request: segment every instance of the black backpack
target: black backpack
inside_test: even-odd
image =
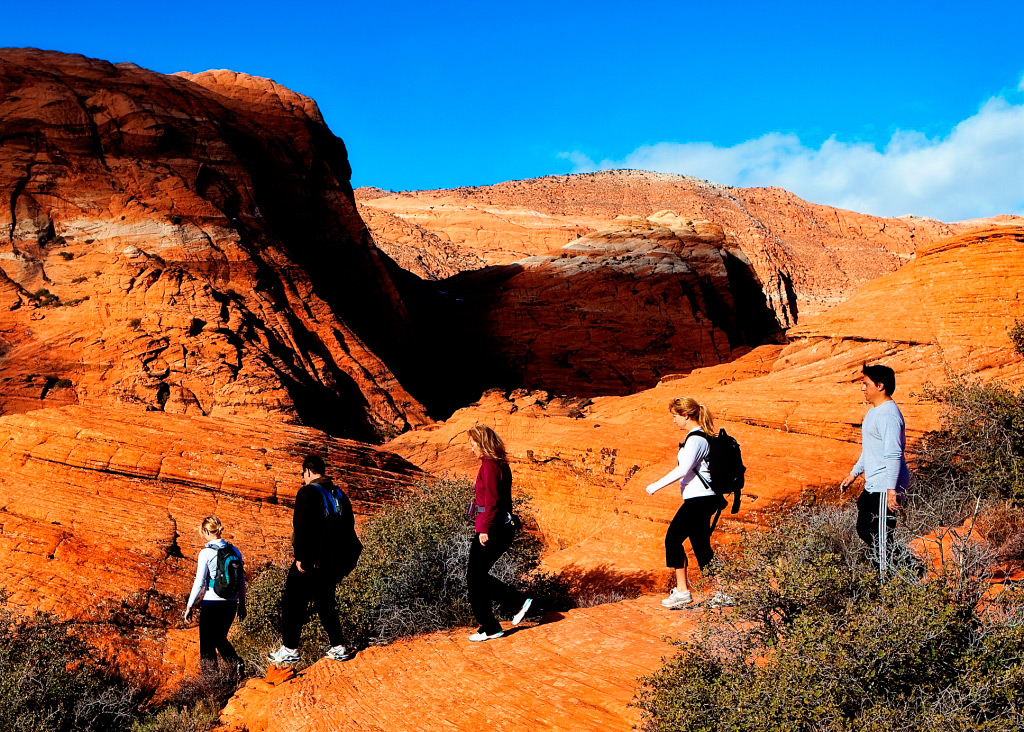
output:
[[[708,463],[712,478],[710,486],[698,471],[697,476],[705,486],[720,496],[733,495],[732,514],[738,513],[741,497],[741,492],[745,482],[744,476],[746,469],[743,464],[740,446],[736,439],[729,435],[723,428],[716,437],[712,437],[700,430],[689,433],[686,439],[695,435],[703,436],[709,443]],[[686,444],[684,439],[679,448]]]
[[[326,487],[317,483],[311,483],[320,492],[324,505],[324,523],[320,546],[320,567],[335,583],[339,582],[354,569],[364,547],[356,534],[353,510],[349,499],[338,487],[329,482]]]
[[[243,569],[241,556],[237,549],[229,543],[223,547],[217,548],[216,567],[216,572],[211,584],[211,587],[218,596],[225,599],[233,599],[239,594],[243,578]]]

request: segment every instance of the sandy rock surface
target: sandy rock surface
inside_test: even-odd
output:
[[[245,729],[249,732],[296,732],[320,730],[411,732],[439,730],[629,730],[639,717],[638,710],[629,707],[640,676],[653,672],[673,649],[664,639],[691,633],[700,610],[667,611],[659,605],[663,595],[646,595],[634,600],[571,611],[558,619],[538,625],[527,622],[503,639],[476,644],[466,641],[467,629],[431,635],[382,647],[369,648],[345,663],[322,660],[292,680],[276,687],[254,679],[234,696],[222,715],[223,732]]]

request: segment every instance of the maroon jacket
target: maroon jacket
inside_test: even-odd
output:
[[[477,511],[475,519],[475,530],[479,533],[489,533],[495,528],[504,526],[506,513],[512,512],[511,486],[512,482],[511,472],[507,463],[488,458],[482,458],[474,488]]]

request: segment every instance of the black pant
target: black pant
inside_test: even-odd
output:
[[[201,603],[199,616],[200,660],[201,666],[216,668],[217,664],[217,650],[225,661],[234,666],[240,659],[234,648],[227,639],[228,632],[236,614],[237,606],[237,601],[210,601]]]
[[[856,529],[859,536],[871,549],[870,556],[872,564],[878,567],[879,563],[878,537],[879,527],[880,494],[864,491],[857,500],[858,514]],[[889,533],[896,527],[897,517],[887,506],[886,525]]]
[[[283,645],[292,649],[298,649],[302,627],[309,617],[309,606],[312,601],[321,623],[327,633],[331,646],[341,645],[343,641],[343,633],[339,619],[335,592],[337,584],[331,579],[327,579],[318,569],[310,569],[300,573],[293,562],[286,580],[282,602],[282,627]]]
[[[670,524],[665,538],[666,566],[676,569],[688,567],[688,560],[683,543],[688,537],[701,571],[715,558],[710,543],[710,539],[712,531],[711,522],[714,516],[723,506],[723,497],[716,495],[686,499],[680,507]]]
[[[501,626],[493,613],[493,603],[495,599],[504,609],[511,609],[513,613],[519,610],[526,598],[520,591],[507,585],[489,574],[491,568],[510,547],[516,535],[515,526],[509,525],[491,530],[486,545],[481,545],[479,539],[480,533],[475,533],[470,550],[467,574],[468,595],[472,610],[481,630],[489,635],[502,631]]]

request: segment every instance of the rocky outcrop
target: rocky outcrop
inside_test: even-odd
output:
[[[370,440],[426,421],[425,410],[399,380],[407,352],[399,345],[415,333],[387,267],[356,212],[345,146],[327,129],[314,102],[271,81],[225,71],[170,76],[60,53],[10,49],[0,51],[0,250],[0,407],[6,413],[68,403],[115,405],[192,415],[239,415],[315,425],[343,435]]]
[[[442,285],[454,302],[450,312],[434,319],[446,329],[434,338],[440,341],[446,332],[457,336],[444,349],[451,354],[466,348],[465,356],[455,359],[450,369],[464,368],[452,382],[463,403],[473,400],[487,387],[540,389],[583,397],[630,393],[654,386],[662,376],[728,361],[755,346],[778,340],[782,334],[745,255],[717,224],[682,219],[668,211],[646,218],[619,218],[611,227],[581,238],[550,255],[529,257],[516,264],[492,267],[449,279]]]
[[[201,544],[197,526],[205,515],[214,514],[226,525],[225,537],[242,550],[251,569],[289,556],[292,505],[299,486],[301,459],[309,453],[324,456],[333,479],[348,493],[360,518],[403,495],[422,474],[402,458],[359,443],[331,438],[316,430],[237,417],[220,419],[77,405],[0,417],[0,587],[6,587],[14,607],[52,612],[77,621],[94,634],[101,647],[118,638],[131,638],[108,647],[127,666],[172,676],[195,664],[195,632],[179,627]]]
[[[385,211],[441,236],[462,249],[476,253],[489,264],[506,264],[530,256],[550,253],[579,236],[608,227],[617,215],[648,217],[661,210],[671,210],[686,218],[712,221],[733,236],[753,265],[769,304],[783,326],[789,326],[845,300],[864,283],[901,267],[919,246],[978,226],[978,222],[951,224],[913,217],[881,218],[809,203],[779,188],[732,188],[689,177],[633,171],[609,171],[598,173],[547,177],[480,187],[396,193],[368,192],[362,198],[363,207]],[[1021,225],[1020,217],[999,217],[999,223]]]
[[[906,418],[911,443],[938,424],[938,407],[923,396],[922,386],[957,373],[1024,384],[1024,361],[1014,352],[1006,329],[1024,315],[1024,228],[1000,227],[945,240],[924,248],[902,269],[868,284],[846,302],[790,331],[790,345],[763,345],[733,362],[696,370],[683,377],[666,377],[654,388],[624,397],[564,399],[523,391],[489,393],[475,405],[458,411],[447,422],[396,437],[388,447],[430,471],[472,475],[478,465],[468,449],[465,432],[476,423],[491,424],[509,445],[517,488],[531,494],[551,554],[547,560],[552,567],[606,565],[628,575],[663,567],[663,535],[680,499],[671,487],[649,498],[643,488],[672,469],[679,436],[666,409],[671,398],[688,394],[709,405],[717,415],[716,424],[739,438],[747,467],[748,492],[738,516],[724,515],[717,535],[721,542],[761,524],[800,501],[837,500],[838,483],[856,461],[865,406],[856,382],[863,362],[885,362],[897,370],[897,400]]]
[[[526,623],[493,643],[468,643],[464,631],[435,634],[383,647],[370,647],[345,664],[323,660],[278,687],[253,679],[232,698],[222,715],[223,732],[243,729],[252,732],[297,732],[327,729],[362,731],[429,732],[436,730],[630,730],[639,720],[639,711],[631,706],[637,677],[654,671],[672,650],[665,637],[685,635],[694,629],[699,611],[668,612],[660,606],[660,597],[646,596],[634,600],[550,615],[542,625]]]

